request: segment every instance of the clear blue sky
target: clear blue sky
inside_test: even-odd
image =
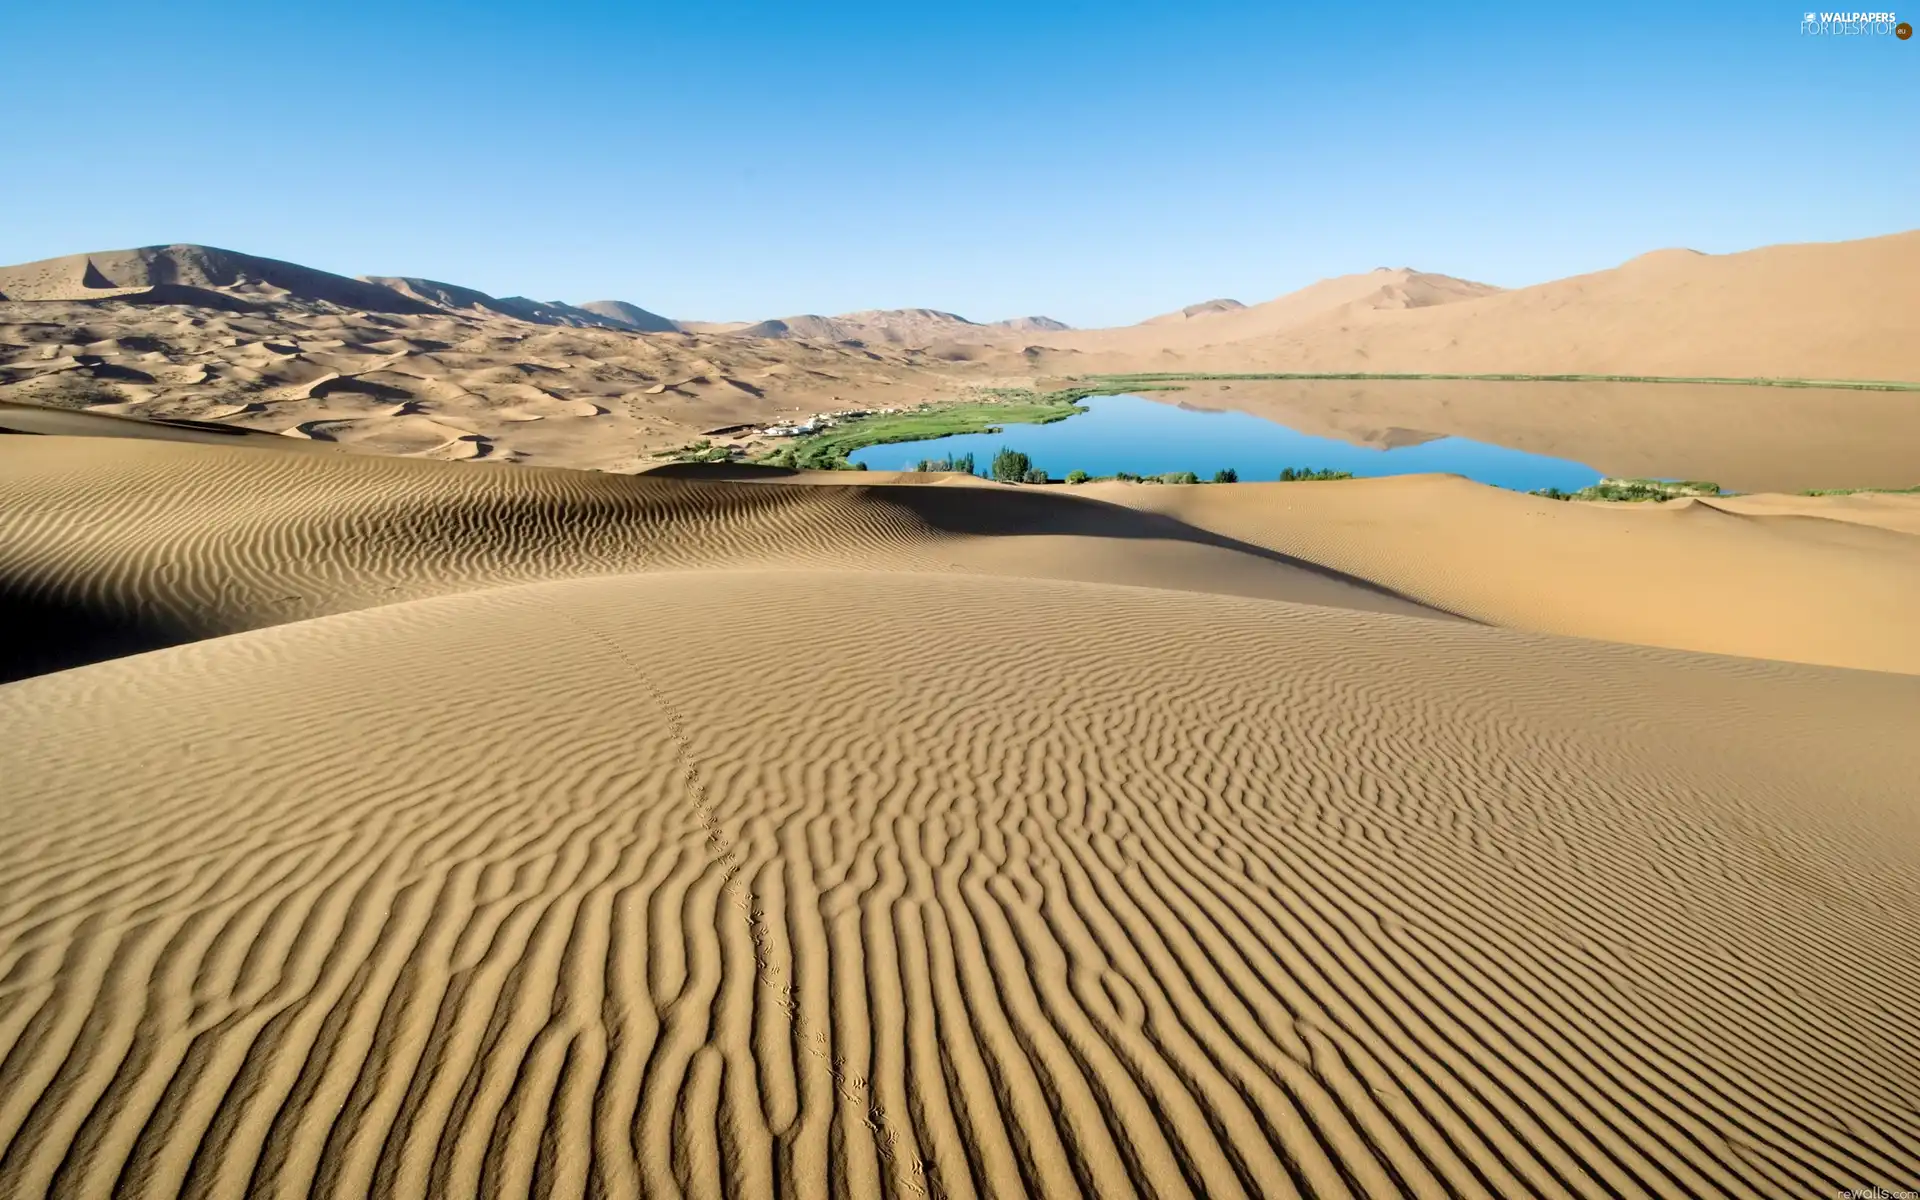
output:
[[[1040,312],[1083,325],[1126,322],[1216,295],[1257,302],[1329,275],[1402,264],[1515,286],[1609,266],[1649,249],[1680,245],[1718,253],[1776,242],[1856,238],[1920,226],[1920,38],[1807,38],[1791,3],[1369,7],[1214,0],[939,3],[637,3],[313,5],[175,2],[62,4],[0,4],[6,116],[0,119],[0,263],[173,240],[208,243],[348,273],[413,274],[542,299],[624,298],[676,317],[724,319],[924,304],[983,320]]]

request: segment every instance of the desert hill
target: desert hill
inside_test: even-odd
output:
[[[1163,324],[1174,323],[1246,309],[1246,305],[1236,299],[1220,298],[1187,306],[1177,311],[1150,318],[1142,324]]]
[[[1050,317],[1035,315],[1007,319],[991,322],[992,326],[1019,332],[1059,332],[1073,328],[1066,323]]]
[[[240,309],[265,305],[320,305],[351,311],[423,315],[439,310],[515,320],[532,324],[657,332],[674,330],[672,322],[623,301],[596,301],[581,307],[558,301],[542,302],[518,296],[496,297],[472,288],[415,277],[385,276],[346,277],[286,262],[203,245],[175,244],[67,256],[0,268],[0,301],[47,302],[126,302]]]
[[[852,341],[924,346],[946,342],[973,343],[1004,341],[1023,333],[1055,333],[1071,329],[1066,323],[1045,316],[1027,316],[982,325],[953,313],[923,308],[867,310],[827,317],[809,314],[759,322],[732,330],[740,336],[763,338],[800,338],[827,341]]]
[[[1407,268],[1378,270],[1326,279],[1266,302],[1250,306],[1231,300],[1206,301],[1132,326],[1074,332],[1039,339],[1041,344],[1084,351],[1134,355],[1172,351],[1189,352],[1252,341],[1346,312],[1400,310],[1460,303],[1499,292],[1495,286]]]
[[[1509,291],[1417,271],[1385,269],[1327,280],[1263,305],[1180,322],[1038,337],[1042,345],[1065,352],[1057,366],[1071,370],[1336,371],[1395,373],[1575,373],[1920,380],[1920,230],[1859,241],[1772,246],[1723,256],[1668,250],[1641,256],[1617,268]]]
[[[559,301],[540,302],[521,296],[496,297],[475,289],[416,277],[364,276],[364,280],[449,311],[503,317],[533,324],[582,328],[595,327],[655,332],[675,330],[673,323],[624,301],[597,301],[579,307]]]
[[[1670,250],[1645,255],[1613,269],[1479,298],[1466,303],[1389,312],[1349,311],[1240,346],[1243,361],[1272,365],[1310,363],[1331,369],[1464,372],[1585,372],[1920,380],[1920,231],[1858,241],[1774,246],[1724,256]]]
[[[617,300],[598,300],[584,302],[576,307],[581,310],[613,322],[617,325],[633,330],[645,332],[672,332],[679,328],[675,322],[631,303]]]
[[[886,345],[856,350],[813,342],[767,342],[720,334],[634,331],[596,314],[528,308],[469,289],[421,280],[399,280],[405,290],[334,276],[274,276],[302,288],[264,290],[255,274],[206,271],[187,276],[219,287],[170,284],[83,299],[0,302],[0,400],[137,417],[213,422],[333,443],[370,453],[561,464],[630,471],[653,463],[655,454],[697,441],[711,430],[755,425],[832,409],[918,402],[955,385]],[[8,272],[17,289],[44,296],[53,289],[60,273],[32,264]],[[64,277],[81,278],[95,255],[64,264]],[[357,296],[378,308],[346,309],[337,302]],[[156,289],[188,289],[157,300]]]
[[[14,652],[67,668],[0,685],[0,1195],[259,1195],[1608,1196],[1827,1194],[1920,1173],[1915,992],[1834,982],[1920,974],[1919,676],[1911,608],[1915,497],[1803,498],[1780,508],[1569,506],[1438,478],[1182,489],[1109,484],[1100,496],[972,483],[742,481],[479,466],[189,441],[72,435],[108,418],[75,413],[66,428],[0,438],[0,594]],[[1871,656],[1847,669],[1557,636],[1522,623],[1622,620],[1651,613],[1644,636],[1743,637]],[[1501,586],[1559,541],[1579,574],[1565,589]],[[542,339],[633,337],[600,330],[532,329]]]
[[[188,288],[197,292],[214,291],[265,302],[292,300],[367,312],[420,314],[431,311],[430,304],[379,285],[285,262],[207,246],[180,244],[74,255],[0,268],[0,296],[13,301],[74,301],[128,299],[156,288]],[[179,296],[181,303],[201,303],[206,297],[190,294]]]

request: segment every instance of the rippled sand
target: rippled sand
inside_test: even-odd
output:
[[[1920,1000],[1906,982],[1920,972],[1920,677],[1902,663],[1900,610],[1854,588],[1785,590],[1769,612],[1852,623],[1845,653],[1892,647],[1870,670],[1693,652],[1738,624],[1703,608],[1660,649],[1581,624],[1580,594],[1545,591],[1499,606],[1497,570],[1373,532],[1396,484],[1156,490],[782,484],[595,475],[122,439],[0,437],[0,575],[13,631],[0,719],[0,1195],[1799,1195],[1920,1178]],[[1644,509],[1617,535],[1560,504],[1561,534],[1627,572],[1647,527],[1667,539],[1649,571],[1725,548],[1727,577],[1901,558],[1912,532],[1898,504],[1748,501],[1742,514]],[[1447,480],[1397,485],[1403,517],[1447,505],[1492,534],[1544,519],[1477,510]],[[1345,496],[1352,507],[1306,524],[1276,515]]]

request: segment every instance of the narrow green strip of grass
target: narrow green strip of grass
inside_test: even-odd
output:
[[[1591,486],[1571,492],[1552,487],[1535,491],[1531,494],[1557,500],[1628,502],[1661,501],[1686,497],[1710,497],[1726,495],[1717,483],[1702,481],[1678,481],[1647,479],[1606,478]]]
[[[803,469],[849,469],[848,455],[868,446],[925,440],[961,434],[997,432],[1007,424],[1048,424],[1088,411],[1080,402],[1092,396],[1136,390],[1133,384],[1118,388],[1095,382],[1043,393],[1027,389],[985,389],[978,393],[981,399],[948,404],[924,403],[907,411],[850,418],[820,432],[796,438],[756,460],[765,464]],[[1180,390],[1171,387],[1148,390]]]
[[[1411,381],[1594,382],[1704,384],[1899,392],[1920,392],[1920,381],[1831,380],[1763,377],[1686,377],[1600,374],[1531,374],[1509,373],[1485,374],[1320,372],[1287,373],[1148,373],[1087,376],[1102,385],[1144,384],[1159,381],[1217,381],[1354,380]]]
[[[1840,496],[1862,494],[1890,494],[1895,495],[1920,494],[1920,486],[1905,488],[1864,488],[1818,489],[1807,490],[1798,494],[1808,496]]]

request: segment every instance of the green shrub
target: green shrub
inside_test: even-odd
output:
[[[1086,471],[1079,469],[1074,469],[1067,474],[1066,481],[1069,485],[1075,485],[1084,483],[1088,481],[1090,477]]]
[[[1212,481],[1216,483],[1237,483],[1239,479],[1236,469],[1230,468],[1225,468],[1215,472]]]
[[[1028,470],[1022,481],[1029,484],[1045,484],[1051,482],[1045,469],[1035,467]]]
[[[913,469],[917,472],[952,472],[973,474],[975,466],[974,456],[970,453],[962,456],[937,459],[924,459],[919,461]]]
[[[1028,455],[1003,446],[993,459],[990,470],[992,479],[1000,482],[1015,483],[1023,481],[1032,469],[1031,459]]]
[[[1289,467],[1282,470],[1278,478],[1282,482],[1305,481],[1320,481],[1349,479],[1354,478],[1351,472],[1328,469],[1294,468]]]
[[[1721,495],[1721,490],[1716,483],[1698,481],[1667,481],[1648,479],[1622,479],[1608,478],[1575,494],[1576,498],[1626,502],[1659,501],[1686,496]]]

